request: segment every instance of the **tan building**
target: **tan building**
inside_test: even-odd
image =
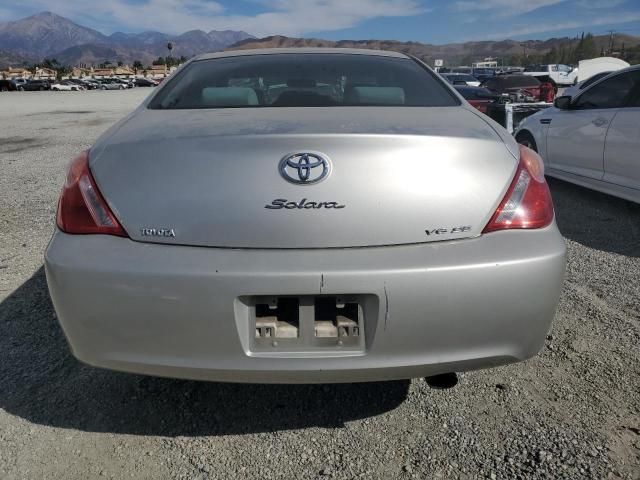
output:
[[[135,72],[128,66],[123,66],[119,67],[114,68],[114,74],[116,77],[123,78],[131,78],[135,76]]]
[[[92,69],[92,76],[96,78],[111,77],[114,73],[114,69],[110,68],[95,68],[97,69]]]
[[[146,76],[154,78],[166,77],[169,74],[168,69],[166,65],[153,65],[146,69]]]
[[[0,77],[8,79],[19,78],[23,78],[27,79],[32,77],[32,72],[24,67],[10,67],[4,71],[0,71]]]
[[[72,71],[72,77],[79,78],[89,77],[93,74],[93,69],[89,68],[78,67],[74,67]]]
[[[44,79],[55,80],[57,77],[57,71],[52,69],[47,68],[43,68],[37,67],[34,76],[34,78],[39,79]]]

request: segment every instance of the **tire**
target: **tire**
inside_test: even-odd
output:
[[[536,152],[538,152],[537,145],[535,139],[531,133],[527,131],[520,131],[516,137],[516,141],[520,144],[527,147]]]
[[[45,88],[41,86],[40,88],[39,86],[39,91],[44,91],[45,89]]]
[[[24,91],[24,87],[20,86],[19,88],[18,86],[18,91],[24,92],[22,91]]]
[[[120,87],[120,90],[124,90],[125,88],[124,84],[123,86],[122,84]]]
[[[102,86],[101,89],[102,90],[107,90],[107,87],[106,86]]]
[[[0,91],[3,92],[9,91],[8,90],[8,88],[4,86],[2,86],[1,88],[0,86]]]

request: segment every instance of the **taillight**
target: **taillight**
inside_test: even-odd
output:
[[[62,190],[58,206],[57,223],[59,229],[69,234],[104,234],[120,236],[128,236],[125,232],[101,195],[91,174],[88,161],[88,152],[84,151],[71,162],[65,183]]]
[[[544,177],[544,164],[536,152],[520,144],[520,161],[513,181],[500,205],[485,228],[483,233],[509,229],[533,229],[548,226],[553,221],[554,211],[550,192]]]

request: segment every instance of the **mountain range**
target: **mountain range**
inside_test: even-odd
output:
[[[502,59],[506,62],[513,61],[515,57],[522,56],[525,52],[525,48],[529,59],[537,57],[539,62],[541,57],[554,49],[557,51],[564,50],[568,51],[578,45],[579,39],[566,37],[541,40],[518,41],[514,40],[486,41],[472,41],[460,43],[437,45],[414,42],[402,42],[390,40],[344,40],[336,41],[308,38],[295,38],[283,36],[271,36],[261,39],[251,38],[245,39],[227,48],[230,49],[293,48],[297,47],[356,48],[362,48],[398,51],[417,57],[432,65],[435,59],[443,59],[446,65],[469,65],[474,62],[490,57]],[[618,50],[623,44],[627,49],[640,46],[640,37],[617,33],[614,45]],[[596,52],[609,48],[610,35],[593,36]]]
[[[576,47],[578,39],[569,37],[524,41],[509,40],[493,41],[477,41],[440,45],[388,40],[346,40],[336,41],[308,38],[294,38],[282,36],[274,36],[258,39],[243,31],[212,31],[192,30],[179,35],[171,35],[154,31],[138,33],[126,33],[118,32],[108,35],[83,26],[50,12],[44,12],[19,20],[0,24],[0,68],[41,61],[45,57],[54,58],[62,65],[98,65],[106,61],[130,64],[137,60],[147,65],[160,56],[167,56],[167,42],[175,44],[171,55],[190,57],[202,53],[227,49],[238,49],[280,47],[348,47],[393,50],[413,55],[432,64],[434,59],[443,59],[446,65],[469,64],[487,57],[500,57],[506,62],[525,53],[528,61],[541,61],[543,55],[553,50],[569,50]],[[617,33],[614,42],[616,48],[639,48],[640,37]],[[608,49],[610,39],[608,35],[593,37],[596,52]]]
[[[170,41],[175,46],[171,55],[190,57],[199,53],[220,50],[241,40],[253,38],[250,34],[240,31],[210,31],[194,30],[178,35],[171,35],[159,32],[126,33],[118,32],[108,35],[77,24],[68,19],[50,12],[43,12],[32,16],[15,21],[0,23],[0,62],[16,64],[16,60],[23,62],[36,62],[46,58],[56,58],[60,64],[74,65],[103,63],[105,61],[131,63],[137,59],[147,66],[157,57],[168,55],[167,45]]]

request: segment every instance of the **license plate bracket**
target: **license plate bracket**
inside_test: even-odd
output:
[[[302,296],[256,296],[248,298],[250,349],[255,352],[276,352],[325,351],[331,350],[363,352],[365,347],[365,318],[363,305],[366,295],[304,295]]]

